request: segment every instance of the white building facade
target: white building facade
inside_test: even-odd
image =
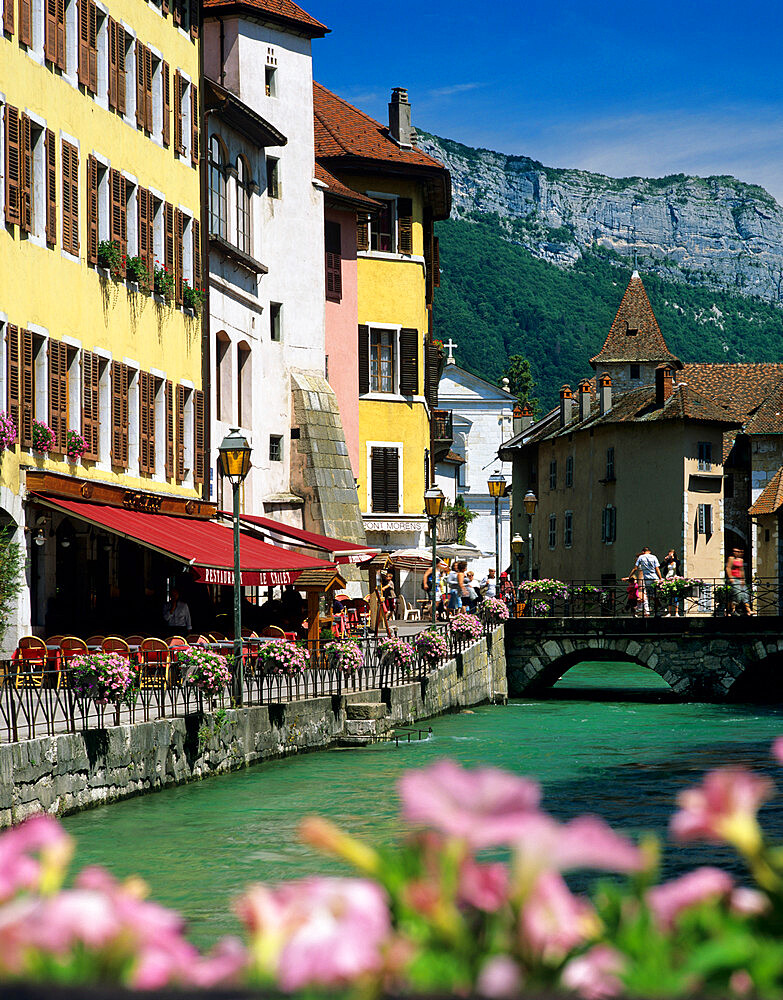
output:
[[[439,407],[452,412],[453,428],[453,443],[450,455],[436,466],[436,481],[446,496],[447,503],[453,504],[460,495],[466,506],[477,515],[467,528],[466,541],[489,555],[471,561],[470,566],[481,579],[495,563],[495,507],[487,486],[488,477],[499,470],[511,485],[511,464],[499,461],[497,452],[500,444],[512,431],[513,406],[516,400],[512,394],[459,367],[450,357],[439,382],[438,393]],[[505,570],[511,562],[510,537],[510,498],[504,498],[499,501],[500,569]]]

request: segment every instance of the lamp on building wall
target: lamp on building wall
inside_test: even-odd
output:
[[[445,496],[439,487],[435,486],[426,490],[424,496],[425,511],[430,523],[430,527],[432,547],[432,574],[430,580],[430,593],[432,600],[432,623],[436,624],[437,594],[437,518],[441,515],[445,502]]]
[[[499,471],[495,471],[492,476],[488,478],[488,491],[490,496],[494,501],[495,531],[496,565],[496,573],[498,592],[500,595],[500,568],[501,564],[500,555],[499,524],[499,502],[501,497],[505,494],[506,482],[505,476]]]
[[[235,673],[234,677],[236,703],[241,705],[243,701],[243,687],[244,675],[242,658],[241,605],[240,534],[239,525],[239,489],[250,469],[251,448],[246,439],[237,428],[232,428],[222,441],[218,449],[218,467],[222,476],[231,482],[233,490],[234,567],[234,653]]]
[[[529,490],[525,496],[523,502],[528,518],[528,538],[529,550],[528,571],[527,575],[529,580],[532,580],[533,548],[532,523],[532,519],[536,511],[538,500],[532,490]]]

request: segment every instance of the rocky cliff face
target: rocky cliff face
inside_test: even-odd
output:
[[[578,170],[550,168],[528,158],[510,156],[419,133],[419,146],[446,164],[452,173],[454,218],[470,219],[472,213],[497,213],[511,240],[525,246],[535,255],[565,267],[579,258],[583,249],[598,243],[630,258],[636,250],[642,268],[668,279],[758,296],[777,303],[783,300],[783,208],[762,188],[726,176],[703,178],[678,174],[660,179],[614,178]]]

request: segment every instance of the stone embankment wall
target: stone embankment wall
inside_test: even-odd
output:
[[[341,739],[351,704],[374,702],[386,705],[385,716],[392,726],[409,724],[470,705],[507,699],[505,651],[502,628],[431,673],[427,679],[392,688],[255,707],[228,710],[223,724],[213,716],[191,716],[48,737],[0,746],[0,828],[39,812],[64,814],[240,768],[289,753],[325,748]]]

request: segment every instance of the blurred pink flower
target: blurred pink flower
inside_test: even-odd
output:
[[[773,755],[778,762],[783,764],[783,736],[777,738],[773,743],[772,750]]]
[[[520,918],[520,932],[526,949],[545,962],[560,961],[574,948],[583,943],[596,930],[597,920],[591,906],[573,895],[560,875],[549,870],[539,876],[527,897]]]
[[[749,973],[745,970],[738,970],[732,973],[729,983],[732,993],[739,996],[746,996],[752,994],[754,990],[754,986],[753,981]]]
[[[561,980],[563,986],[589,1000],[602,1000],[617,996],[623,991],[623,986],[619,978],[624,966],[623,958],[617,951],[606,945],[597,945],[583,955],[571,960],[563,969]]]
[[[449,836],[465,840],[475,849],[511,843],[517,837],[520,821],[538,808],[541,790],[535,782],[495,768],[465,770],[452,761],[444,760],[423,769],[404,773],[398,785],[403,807],[403,818],[410,823],[427,825]]]
[[[703,867],[694,870],[676,879],[650,889],[646,896],[647,902],[654,917],[661,928],[667,930],[673,927],[678,917],[684,910],[708,900],[728,896],[734,887],[734,880],[727,872],[711,867]]]
[[[311,985],[331,986],[351,981],[365,974],[379,972],[383,965],[383,951],[390,939],[391,922],[385,895],[377,884],[364,880],[333,878],[314,878],[284,884],[272,889],[260,885],[253,888],[239,903],[239,912],[252,932],[251,951],[258,970],[264,976],[272,975],[283,990],[292,991]]]
[[[733,890],[730,897],[730,907],[733,913],[746,916],[755,916],[767,912],[770,908],[770,900],[765,894],[753,889],[740,886]]]
[[[679,793],[677,800],[680,810],[673,817],[670,824],[670,833],[680,841],[704,840],[721,843],[727,841],[747,853],[755,853],[761,845],[761,833],[755,816],[761,804],[771,797],[774,788],[770,780],[741,768],[727,768],[715,769],[706,775],[701,786],[687,789]]]
[[[42,889],[50,892],[59,886],[72,853],[73,845],[70,837],[65,834],[59,822],[47,815],[37,815],[0,835],[0,902],[11,897],[20,890]]]
[[[497,1000],[509,1000],[520,996],[523,979],[521,971],[516,962],[508,956],[502,955],[496,955],[487,960],[480,971],[476,984],[476,992],[480,996]]]
[[[234,984],[239,983],[248,963],[248,955],[243,943],[236,937],[227,937],[220,940],[212,951],[206,956],[200,959],[196,966],[192,969],[188,980],[191,984],[203,989],[209,989],[221,984]]]
[[[458,893],[458,901],[488,912],[496,912],[508,901],[509,875],[506,865],[501,863],[481,864],[471,858],[465,861],[460,870]]]

